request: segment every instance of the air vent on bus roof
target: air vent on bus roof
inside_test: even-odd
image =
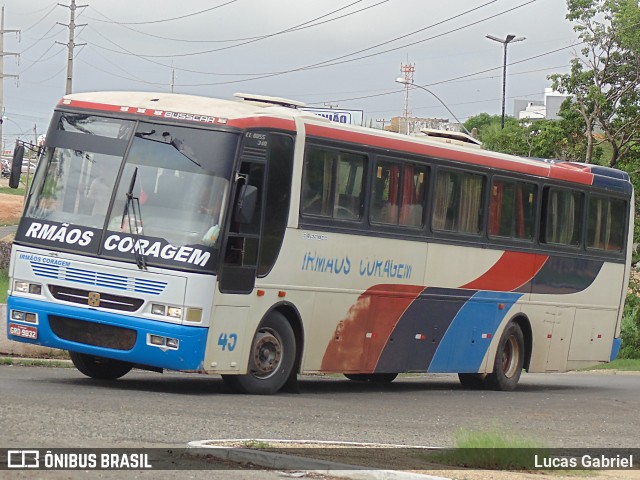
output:
[[[479,140],[465,133],[460,132],[440,130],[427,128],[423,128],[419,131],[429,138],[429,139],[451,144],[464,145],[470,147],[480,148],[482,144]]]
[[[243,101],[282,106],[295,109],[299,107],[305,106],[305,103],[293,100],[283,98],[252,94],[244,93],[235,93],[234,96],[243,100]]]

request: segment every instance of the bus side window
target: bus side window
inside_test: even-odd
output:
[[[535,227],[535,216],[537,197],[537,188],[536,184],[499,179],[495,179],[492,183],[489,211],[488,235],[492,237],[499,237],[532,240],[534,235]]]
[[[318,148],[310,147],[305,156],[302,192],[302,214],[322,216],[331,216],[332,207],[331,198],[331,191],[335,158],[335,153],[328,151],[323,151]]]
[[[547,187],[545,191],[543,202],[543,226],[541,230],[541,242],[543,243],[574,246],[581,246],[582,218],[584,194],[576,191]]]
[[[317,146],[312,146],[307,149],[304,161],[301,197],[301,215],[317,216],[345,220],[358,220],[362,218],[364,191],[363,187],[365,179],[366,155],[329,149]]]
[[[426,170],[425,166],[413,165],[391,161],[382,160],[377,163],[374,174],[372,201],[370,211],[370,219],[372,223],[376,223],[407,226],[418,227],[422,226]]]
[[[361,155],[349,153],[341,153],[339,157],[337,183],[335,204],[333,218],[353,220],[358,220],[362,217],[363,184],[365,157]]]
[[[592,249],[606,250],[612,252],[621,252],[624,244],[624,237],[626,230],[626,216],[627,206],[625,200],[601,197],[593,195],[589,199],[588,207],[587,234],[587,248]]]
[[[480,234],[483,208],[483,194],[485,178],[483,175],[461,172],[454,172],[439,170],[436,179],[432,225],[432,229],[452,232],[472,234]]]

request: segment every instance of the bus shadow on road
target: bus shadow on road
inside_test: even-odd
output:
[[[565,391],[577,392],[595,389],[596,386],[555,383],[526,382],[526,376],[514,392],[497,392],[490,390],[478,390],[464,389],[454,376],[440,376],[431,375],[423,377],[400,378],[390,383],[357,382],[333,376],[301,377],[295,391],[288,390],[282,391],[276,395],[298,394],[303,395],[328,395],[360,393],[364,395],[368,393],[378,393],[429,392],[459,392],[466,395],[513,395],[542,392]],[[77,388],[90,387],[116,391],[120,390],[161,393],[181,395],[235,395],[219,376],[176,373],[161,375],[144,372],[137,373],[117,380],[99,380],[80,377],[63,380],[59,379],[50,381],[58,383],[62,382]]]

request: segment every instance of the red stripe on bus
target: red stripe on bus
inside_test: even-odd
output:
[[[262,128],[272,128],[292,131],[296,130],[295,122],[290,119],[284,119],[266,116],[256,116],[252,117],[249,117],[233,119],[228,120],[227,124],[231,126],[244,129],[247,128],[253,128],[257,127]]]
[[[539,165],[530,163],[493,157],[486,154],[478,154],[466,151],[461,151],[408,141],[369,134],[336,129],[330,127],[311,124],[305,124],[307,136],[308,135],[378,147],[388,149],[441,158],[498,169],[529,174],[544,177],[556,178],[582,184],[593,184],[593,174],[581,170],[564,167],[560,164],[551,164],[540,162]]]
[[[561,163],[553,164],[550,173],[550,177],[552,178],[590,185],[593,183],[594,175],[590,170],[590,166],[579,165],[569,162],[563,162]]]
[[[361,294],[355,304],[351,306],[345,317],[339,322],[325,351],[321,366],[321,371],[342,372],[374,372],[379,358],[394,328],[406,310],[424,290],[425,286],[384,284],[373,286]],[[368,331],[375,333],[367,338]]]
[[[509,291],[513,291],[532,280],[546,262],[549,257],[545,255],[517,252],[505,251],[498,261],[487,271],[479,277],[461,287],[462,288],[476,290]]]

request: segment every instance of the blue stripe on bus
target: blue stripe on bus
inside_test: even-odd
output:
[[[428,368],[428,372],[462,372],[473,373],[478,372],[491,342],[506,314],[522,295],[518,293],[487,291],[478,291],[458,312],[443,337]],[[497,306],[501,304],[505,306],[501,309]]]
[[[430,365],[443,336],[458,313],[474,294],[475,290],[428,287],[415,299],[398,320],[380,354],[375,368],[375,372],[426,371]]]
[[[613,341],[611,353],[610,357],[610,361],[611,361],[615,360],[620,350],[621,346],[621,338],[614,338]]]
[[[11,320],[7,322],[7,337],[11,340],[65,350],[69,350],[87,354],[111,358],[137,364],[175,370],[192,371],[202,371],[208,328],[178,325],[112,313],[10,296],[8,300],[7,311],[8,320],[12,309],[37,313],[39,323],[35,325]],[[138,333],[134,347],[130,350],[124,351],[95,346],[63,339],[54,334],[49,324],[48,315],[62,316],[72,319],[132,329]],[[179,350],[169,350],[163,351],[158,347],[147,345],[147,334],[179,339]],[[38,329],[38,340],[29,340],[11,335],[9,331],[9,323],[34,326]]]

